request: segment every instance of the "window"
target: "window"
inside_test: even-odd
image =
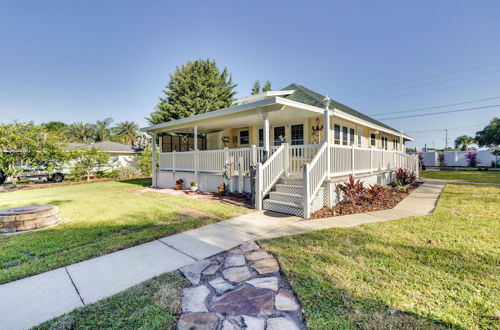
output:
[[[397,139],[393,139],[393,150],[398,150],[398,141]]]
[[[258,145],[259,147],[263,147],[264,145],[263,129],[259,129],[258,134]]]
[[[347,145],[348,143],[348,128],[346,127],[342,127],[342,143],[343,145]]]
[[[334,143],[336,144],[340,144],[340,126],[338,125],[334,125]]]
[[[370,135],[371,139],[371,146],[376,146],[376,134],[373,133]]]
[[[381,138],[382,149],[383,149],[387,150],[388,146],[388,138],[384,136],[382,137]]]
[[[362,132],[360,131],[358,131],[358,146],[360,146],[361,148],[362,144]]]
[[[294,145],[303,145],[304,143],[304,133],[303,124],[298,124],[296,125],[292,125],[291,128],[291,144]]]
[[[355,130],[352,128],[351,127],[349,132],[351,133],[349,135],[350,139],[350,143],[348,144],[353,145],[354,145],[355,141]]]
[[[248,145],[249,143],[249,131],[247,130],[241,130],[239,133],[239,144],[242,145]]]
[[[281,127],[274,127],[274,145],[276,146],[280,146],[283,142],[285,139],[285,127],[283,126],[279,126]]]

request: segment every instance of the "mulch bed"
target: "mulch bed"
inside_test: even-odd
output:
[[[381,210],[391,209],[396,206],[399,202],[407,196],[422,183],[413,183],[406,193],[393,190],[389,190],[385,196],[384,199],[373,203],[367,200],[361,200],[355,205],[349,202],[345,201],[338,203],[331,208],[325,206],[311,215],[311,219],[315,219],[354,214],[362,213]]]

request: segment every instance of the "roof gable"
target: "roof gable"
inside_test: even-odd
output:
[[[324,96],[296,83],[292,83],[292,84],[282,89],[285,90],[295,90],[295,93],[283,97],[283,98],[317,107],[324,108]],[[332,107],[340,110],[346,113],[366,121],[383,127],[394,131],[398,131],[398,130],[387,125],[360,112],[338,102],[334,100],[331,100]]]

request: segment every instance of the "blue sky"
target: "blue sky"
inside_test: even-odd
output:
[[[275,90],[296,82],[370,115],[496,97],[500,97],[500,1],[265,1],[66,1],[0,1],[0,121],[33,120],[38,123],[51,120],[92,122],[111,116],[115,121],[134,120],[142,126],[147,124],[144,119],[152,110],[175,67],[189,60],[210,57],[229,69],[238,85],[239,96],[245,96],[256,79],[271,80]],[[435,129],[467,127],[448,131],[450,142],[459,134],[472,134],[493,117],[500,116],[500,107],[447,114],[385,121],[389,125],[413,133],[417,145],[444,147],[444,131],[430,132],[415,132]],[[411,114],[500,104],[500,99],[417,112]]]

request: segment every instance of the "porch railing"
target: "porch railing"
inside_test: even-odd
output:
[[[285,149],[286,145],[282,144],[264,163],[257,163],[256,170],[256,186],[255,190],[256,194],[255,198],[256,206],[256,210],[262,210],[262,201],[265,196],[284,173],[287,166],[287,159]]]
[[[311,213],[311,204],[313,199],[318,192],[325,179],[326,179],[329,173],[328,150],[328,142],[323,142],[323,143],[310,163],[305,163],[303,167],[303,206],[304,216],[307,220]]]

